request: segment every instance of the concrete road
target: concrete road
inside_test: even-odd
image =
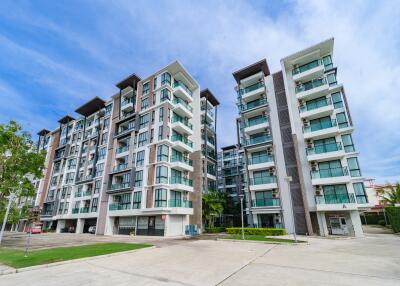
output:
[[[343,239],[337,240],[317,238],[309,238],[309,245],[277,245],[243,242],[236,242],[205,240],[189,241],[171,241],[156,248],[85,261],[77,262],[15,274],[0,276],[0,286],[33,285],[144,285],[305,285],[400,285],[400,237],[388,234],[369,234],[363,239]]]

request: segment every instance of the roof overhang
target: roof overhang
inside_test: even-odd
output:
[[[208,88],[206,88],[200,92],[200,98],[205,98],[214,106],[216,106],[220,104],[219,102],[213,94]]]
[[[44,136],[50,133],[52,131],[45,129],[40,130],[37,134],[37,135],[42,136]]]
[[[98,97],[95,97],[84,104],[74,111],[81,115],[86,117],[98,111],[105,106],[105,101],[102,99]]]
[[[129,86],[133,87],[131,88],[136,88],[137,83],[142,79],[134,73],[132,74],[115,85],[120,89],[124,89]]]
[[[241,80],[257,73],[261,71],[263,72],[264,76],[268,76],[270,73],[268,65],[266,59],[263,59],[259,61],[248,66],[233,73],[233,76],[238,84],[239,84]]]
[[[231,145],[222,147],[220,148],[224,151],[229,150],[236,149],[239,147],[235,144],[233,145]]]
[[[58,120],[59,123],[64,124],[69,123],[71,121],[75,120],[75,118],[69,115],[67,115]]]

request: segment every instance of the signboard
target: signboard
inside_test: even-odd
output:
[[[161,220],[165,220],[166,218],[166,214],[163,214],[161,218],[163,219]]]

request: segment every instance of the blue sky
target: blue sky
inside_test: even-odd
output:
[[[356,130],[354,136],[356,147],[360,152],[360,162],[365,176],[375,178],[380,182],[400,180],[400,82],[397,77],[400,73],[400,9],[397,1],[314,1],[0,1],[0,123],[13,119],[21,122],[26,130],[35,133],[42,128],[52,129],[57,127],[57,120],[94,96],[109,98],[116,90],[114,84],[132,72],[145,76],[176,59],[180,60],[203,87],[209,87],[222,103],[219,110],[219,146],[235,143],[235,119],[237,113],[232,72],[262,58],[266,58],[272,72],[279,71],[281,58],[330,37],[335,37],[334,63],[338,66],[338,80],[344,84]]]

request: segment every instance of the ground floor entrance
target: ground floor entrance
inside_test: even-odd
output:
[[[283,226],[281,219],[281,215],[278,213],[259,213],[257,214],[253,214],[253,218],[254,224],[256,227],[269,228],[282,228]]]
[[[363,236],[363,234],[360,217],[358,210],[353,210],[349,211],[336,211],[318,212],[316,213],[318,226],[319,230],[318,233],[322,236],[332,235],[335,236]]]

